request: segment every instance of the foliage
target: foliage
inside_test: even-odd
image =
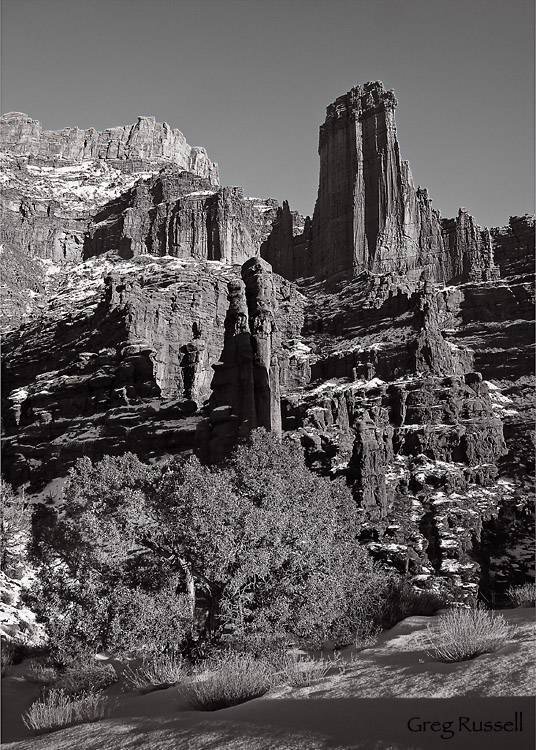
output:
[[[388,579],[386,590],[385,601],[382,616],[382,625],[388,629],[405,618],[417,615],[430,616],[434,614],[440,609],[446,606],[446,601],[432,591],[416,591],[411,585],[408,580],[393,574]]]
[[[154,654],[150,657],[146,658],[139,667],[135,668],[127,667],[123,672],[122,677],[126,686],[132,688],[145,691],[151,688],[160,687],[169,687],[183,680],[188,673],[188,669],[182,657],[172,653],[168,654]]]
[[[240,704],[263,695],[271,688],[275,680],[274,669],[269,663],[255,658],[250,654],[227,652],[219,657],[217,661],[207,665],[206,670],[198,675],[196,681],[192,683],[188,697],[191,707],[198,710],[212,711]]]
[[[140,650],[156,651],[183,640],[188,613],[184,598],[176,595],[177,579],[165,560],[154,561],[138,553],[134,530],[138,513],[143,513],[145,499],[157,472],[141,463],[135,456],[128,454],[119,458],[108,457],[93,467],[88,459],[80,459],[70,473],[65,489],[65,502],[59,511],[50,511],[36,523],[36,551],[40,562],[38,579],[34,588],[32,605],[38,615],[47,625],[52,654],[60,664],[68,664],[79,657],[89,656],[101,650],[110,649],[119,654]]]
[[[507,594],[511,602],[517,607],[532,607],[536,605],[536,583],[532,582],[528,582],[519,586],[509,588]]]
[[[494,653],[502,647],[515,631],[515,627],[508,624],[502,616],[480,608],[470,609],[460,609],[451,610],[445,614],[440,616],[435,627],[428,626],[427,634],[430,652],[437,660],[444,662],[455,662],[469,660],[485,653]]]
[[[332,668],[338,668],[338,661],[331,661],[327,659],[320,659],[304,658],[293,653],[287,655],[281,670],[280,674],[284,682],[293,687],[304,687],[309,686],[325,677]]]
[[[251,434],[250,442],[239,447],[229,462],[229,469],[236,492],[248,500],[248,511],[244,524],[243,549],[226,592],[227,598],[222,607],[237,630],[265,633],[290,633],[306,645],[319,645],[334,637],[350,643],[353,631],[369,613],[365,599],[373,593],[369,583],[374,574],[374,567],[367,553],[357,542],[358,523],[355,503],[347,487],[315,475],[305,465],[301,447],[294,443],[280,443],[273,435],[258,430]]]
[[[16,651],[16,647],[13,642],[2,637],[0,645],[0,657],[1,677],[5,677],[9,674],[10,668],[14,663]]]
[[[26,679],[43,687],[49,687],[57,683],[59,678],[58,668],[52,664],[49,660],[44,661],[40,660],[35,660],[31,662],[26,678]]]
[[[31,521],[31,509],[23,497],[18,497],[7,483],[2,480],[0,484],[1,502],[0,537],[0,569],[9,577],[19,577],[20,569],[27,560],[27,550]]]
[[[190,647],[191,652],[231,631],[236,639],[274,635],[282,641],[290,635],[302,644],[319,646],[330,639],[340,646],[352,642],[356,630],[364,636],[371,631],[385,596],[385,575],[357,542],[358,526],[356,506],[346,485],[313,475],[304,464],[302,448],[292,442],[282,443],[272,434],[257,429],[223,467],[203,467],[195,457],[174,459],[162,469],[145,466],[134,456],[108,457],[94,466],[86,459],[80,459],[68,477],[61,511],[44,518],[37,524],[37,552],[41,561],[40,588],[35,592],[36,608],[48,626],[53,652],[62,664],[79,655],[106,648],[117,653],[172,652]]]
[[[51,689],[44,696],[34,703],[23,715],[23,720],[26,726],[31,729],[37,734],[42,734],[77,724],[93,722],[105,718],[107,711],[107,699],[94,692],[88,692],[76,697],[71,696],[63,690]]]
[[[62,689],[70,695],[78,695],[90,693],[96,693],[104,690],[118,680],[117,673],[111,664],[100,664],[94,660],[88,659],[81,659],[65,668],[60,674],[56,684],[58,688]]]

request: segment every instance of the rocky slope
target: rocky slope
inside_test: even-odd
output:
[[[47,494],[80,455],[97,458],[130,450],[149,461],[192,449],[209,462],[227,455],[238,438],[259,425],[301,442],[311,469],[348,482],[362,511],[362,537],[373,555],[412,576],[416,585],[448,588],[458,597],[501,598],[509,582],[522,583],[531,572],[532,352],[534,219],[514,216],[507,228],[481,229],[464,208],[452,219],[442,219],[425,190],[415,188],[408,164],[401,159],[394,117],[396,97],[377,82],[355,88],[329,106],[320,134],[320,183],[313,219],[301,217],[285,203],[245,197],[239,187],[219,187],[215,167],[202,149],[190,149],[181,133],[146,117],[130,128],[42,133],[37,122],[16,113],[2,117],[2,183],[4,318],[4,473],[14,485]]]

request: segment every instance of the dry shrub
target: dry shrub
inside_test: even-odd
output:
[[[57,668],[50,663],[39,661],[33,661],[28,672],[26,679],[39,685],[47,687],[56,683],[59,679],[59,673]]]
[[[212,711],[240,704],[264,695],[273,685],[275,681],[275,673],[273,667],[268,662],[254,658],[251,654],[243,654],[230,652],[219,657],[207,670],[199,674],[191,686],[189,701],[192,708],[199,710]]]
[[[508,589],[507,594],[511,602],[517,607],[532,607],[536,605],[536,583],[532,582],[533,583],[526,583],[522,585],[514,587],[513,586]]]
[[[41,698],[32,705],[29,710],[24,713],[22,718],[26,726],[31,729],[37,734],[41,734],[54,731],[77,724],[89,723],[103,719],[108,714],[107,698],[101,696],[94,692],[85,693],[78,696],[73,696],[60,689],[51,689]]]
[[[515,627],[508,624],[502,616],[479,608],[474,609],[454,609],[439,617],[438,622],[435,626],[428,626],[429,653],[438,660],[444,662],[458,662],[472,659],[485,653],[494,653],[502,647],[515,631]]]
[[[357,651],[361,651],[365,649],[373,647],[376,643],[379,636],[381,632],[381,628],[378,626],[367,633],[356,633],[354,639],[353,645]]]
[[[332,661],[325,659],[313,659],[307,658],[301,655],[289,654],[286,659],[283,668],[280,673],[283,681],[293,687],[306,687],[324,678],[333,667],[339,667],[338,660]]]
[[[57,686],[68,694],[77,695],[84,693],[96,693],[104,690],[118,680],[117,673],[111,664],[101,664],[91,659],[81,659],[65,668],[60,674]]]
[[[1,677],[5,677],[9,675],[10,671],[10,668],[14,663],[16,651],[16,645],[11,641],[7,639],[1,638],[0,647],[0,655]]]
[[[389,582],[383,605],[383,612],[382,623],[385,628],[390,628],[405,618],[413,616],[430,616],[434,614],[440,609],[446,606],[446,601],[434,592],[428,591],[419,591],[413,588],[407,580],[393,577]]]
[[[146,659],[139,667],[132,669],[130,666],[125,669],[122,676],[127,688],[147,691],[153,688],[170,687],[183,680],[187,674],[188,670],[181,655],[169,654],[155,654],[151,657]]]

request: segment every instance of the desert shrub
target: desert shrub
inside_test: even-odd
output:
[[[536,583],[530,582],[514,587],[510,587],[507,592],[508,597],[514,606],[519,607],[532,607],[536,605]]]
[[[126,687],[145,691],[154,687],[159,687],[163,686],[170,687],[182,681],[188,673],[189,669],[181,655],[171,654],[155,654],[150,657],[145,659],[139,667],[135,668],[128,667],[123,671],[122,678]]]
[[[128,454],[119,458],[108,457],[94,467],[88,459],[81,459],[70,473],[65,489],[65,502],[59,513],[53,509],[41,514],[36,525],[35,553],[39,560],[38,577],[31,596],[30,604],[47,627],[51,653],[59,664],[67,665],[78,658],[88,657],[98,651],[109,650],[119,655],[135,651],[158,651],[180,643],[185,636],[184,622],[189,620],[189,612],[183,596],[177,596],[177,576],[164,558],[141,554],[133,531],[138,510],[143,514],[144,499],[157,472],[141,463],[135,456]]]
[[[233,577],[222,596],[221,610],[229,615],[235,630],[247,632],[251,629],[261,634],[285,633],[305,647],[317,647],[334,640],[340,643],[350,643],[356,629],[369,627],[372,613],[376,606],[376,569],[367,552],[357,541],[358,519],[355,502],[345,484],[327,480],[312,473],[305,465],[302,448],[293,442],[281,443],[271,434],[259,429],[252,433],[248,442],[238,447],[227,465],[236,493],[247,500],[244,540],[246,544]]]
[[[287,654],[283,667],[280,672],[281,679],[292,687],[306,687],[324,678],[331,669],[338,667],[338,660],[316,659],[308,658],[302,655],[291,654]]]
[[[59,674],[59,678],[56,683],[58,688],[63,690],[70,695],[77,695],[93,693],[97,693],[105,689],[118,680],[117,673],[111,664],[100,664],[94,660],[88,659],[80,659],[78,662],[68,666]]]
[[[13,642],[1,637],[0,650],[1,677],[5,677],[9,674],[10,668],[13,665],[16,652],[16,647]]]
[[[377,641],[379,635],[382,629],[378,626],[365,633],[356,633],[354,637],[353,646],[357,651],[361,651],[365,649],[373,647]]]
[[[93,692],[89,692],[75,697],[62,690],[51,689],[30,707],[23,715],[23,720],[26,726],[31,729],[37,734],[52,732],[69,726],[97,721],[104,718],[107,714],[108,704],[106,698]]]
[[[47,660],[48,661],[32,661],[27,674],[26,679],[44,687],[49,687],[57,683],[59,679],[59,673],[57,667]]]
[[[390,574],[386,589],[382,615],[382,625],[386,628],[390,628],[405,618],[418,615],[425,616],[430,616],[434,614],[440,609],[446,606],[446,601],[437,594],[429,591],[418,591],[413,588],[407,579],[401,578],[395,574]]]
[[[480,608],[470,609],[460,609],[451,610],[438,618],[436,626],[428,626],[427,635],[429,651],[437,660],[445,662],[453,662],[469,660],[485,653],[494,653],[502,647],[515,631],[515,627],[508,624],[501,615]]]
[[[271,688],[275,680],[274,669],[268,662],[256,659],[249,654],[244,654],[229,652],[219,657],[218,661],[207,662],[204,672],[199,673],[190,687],[188,698],[191,707],[197,710],[213,711],[243,703],[263,695]]]

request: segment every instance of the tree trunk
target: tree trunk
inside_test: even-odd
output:
[[[179,557],[179,562],[185,575],[186,588],[192,624],[193,627],[195,616],[196,597],[195,582],[191,569],[187,562],[183,559]]]

